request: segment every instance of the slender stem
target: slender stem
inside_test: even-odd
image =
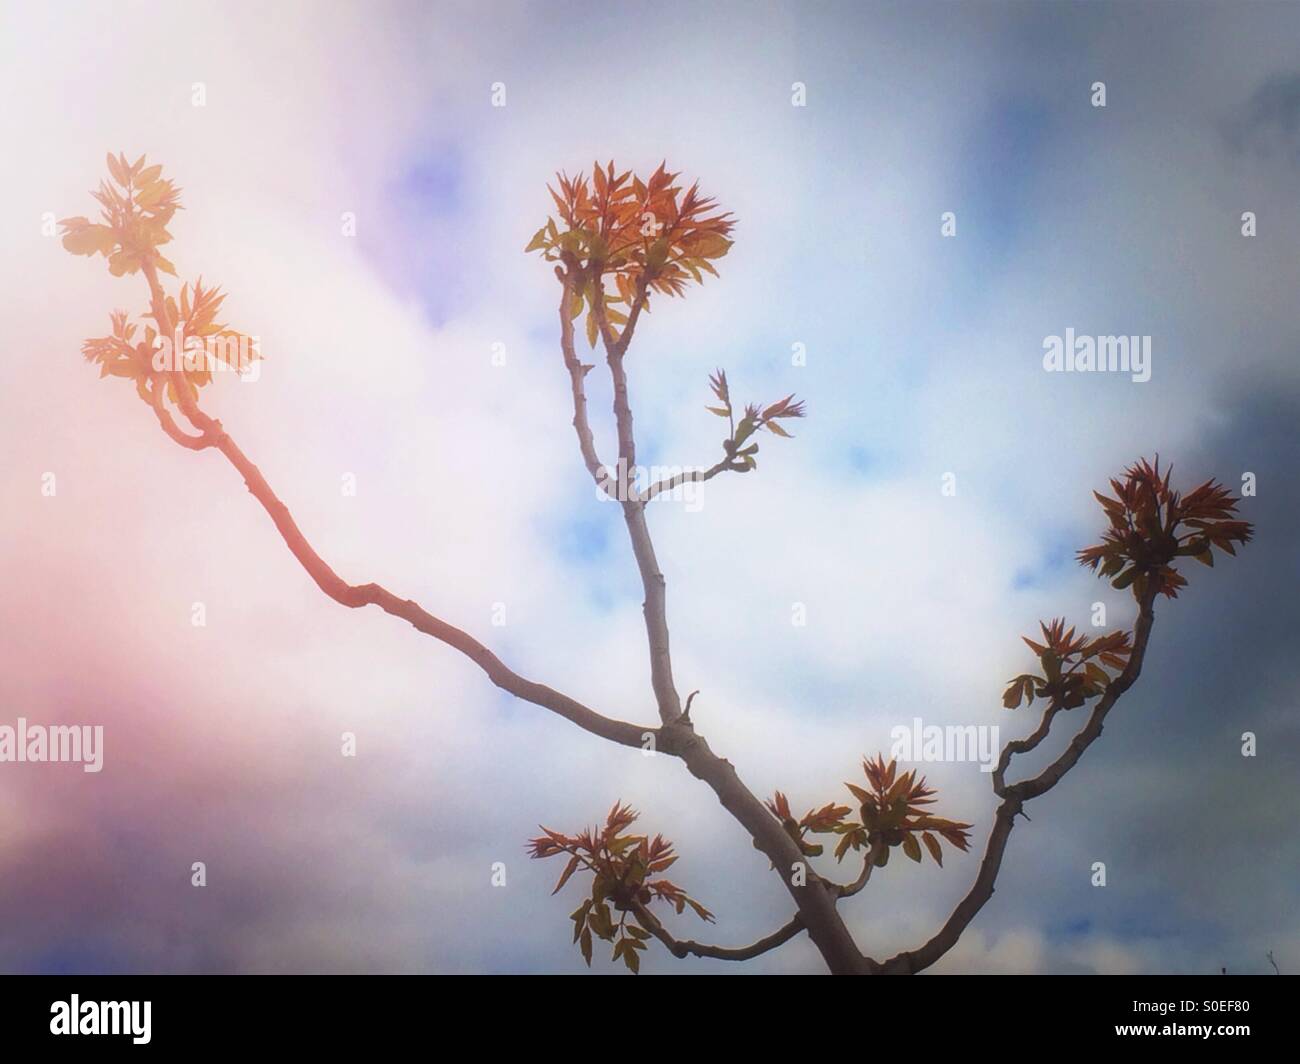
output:
[[[633,483],[636,449],[626,375],[623,359],[636,320],[647,298],[645,287],[639,286],[629,320],[621,336],[615,338],[605,313],[603,285],[597,276],[592,301],[593,312],[605,347],[614,387],[614,407],[619,443],[618,489],[624,517],[644,591],[643,612],[649,647],[652,685],[662,722],[666,724],[676,720],[682,713],[680,697],[673,678],[666,605],[666,582],[658,563],[643,507],[636,494]]]
[[[608,473],[598,455],[587,412],[587,401],[585,393],[585,375],[594,367],[581,363],[575,352],[573,323],[570,313],[571,302],[580,288],[580,279],[572,270],[560,272],[563,287],[559,311],[561,327],[561,346],[565,365],[570,377],[574,415],[572,423],[578,438],[580,450],[586,467],[597,486],[612,497],[616,497],[610,483]]]
[[[352,585],[342,580],[308,543],[282,501],[275,495],[259,471],[224,431],[220,431],[214,445],[243,476],[248,489],[271,517],[289,549],[323,592],[339,603],[354,608],[372,604],[464,654],[487,674],[492,683],[524,700],[547,709],[594,734],[629,747],[642,748],[653,729],[604,716],[564,694],[518,675],[482,644],[462,630],[430,614],[416,602],[399,598],[378,584]]]
[[[833,885],[838,898],[850,897],[860,892],[867,885],[876,866],[875,862],[878,857],[883,846],[883,842],[878,842],[870,846],[864,858],[863,867],[859,875],[850,885]]]
[[[723,471],[743,471],[746,467],[735,463],[729,458],[724,458],[713,466],[704,471],[696,470],[676,474],[655,483],[639,494],[639,499],[642,506],[660,494],[670,492],[683,484],[708,481]]]
[[[689,955],[722,960],[741,961],[752,959],[780,946],[804,930],[803,918],[798,914],[776,931],[745,947],[723,947],[701,943],[691,940],[680,940],[671,935],[659,920],[643,904],[635,903],[632,911],[637,922],[657,939],[676,957],[683,958]]]

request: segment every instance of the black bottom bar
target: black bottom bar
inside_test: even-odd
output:
[[[505,1051],[547,1052],[563,1046],[616,1046],[638,1030],[646,1048],[680,1039],[733,1051],[747,1047],[807,1049],[843,1042],[868,1047],[958,1048],[976,1052],[1043,1034],[1058,1048],[1159,1042],[1183,1052],[1195,1045],[1231,1052],[1226,1043],[1279,1044],[1291,982],[1278,977],[932,977],[864,980],[698,977],[682,979],[388,976],[0,976],[0,1020],[6,1049],[154,1052],[264,1048],[377,1049],[424,1044],[431,1051],[478,1045],[495,1060]]]

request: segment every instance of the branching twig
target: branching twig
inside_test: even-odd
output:
[[[995,813],[993,826],[975,882],[938,933],[918,949],[900,953],[873,968],[886,973],[915,973],[931,966],[953,947],[965,929],[992,895],[1007,843],[1017,815],[1021,813],[1025,802],[1048,791],[1074,766],[1087,748],[1101,734],[1104,719],[1117,700],[1136,680],[1140,674],[1154,618],[1153,602],[1159,588],[1153,583],[1140,602],[1132,652],[1126,667],[1111,683],[1094,707],[1087,723],[1058,758],[1037,776],[1020,783],[1004,786],[999,793],[1004,796]],[[1030,750],[1042,739],[1054,713],[1050,705],[1038,729],[1030,739],[1021,741]],[[999,761],[999,780],[1011,755],[1005,749]]]
[[[722,960],[741,961],[752,959],[780,946],[804,930],[803,919],[798,913],[786,924],[771,934],[745,947],[723,947],[698,943],[692,940],[680,940],[673,937],[656,917],[645,906],[638,903],[633,908],[633,913],[638,923],[655,937],[676,957],[683,958],[689,955]]]
[[[867,850],[864,859],[863,868],[859,875],[852,883],[847,885],[829,884],[838,898],[847,898],[855,895],[865,888],[870,879],[876,865],[876,861],[881,849],[881,843],[876,843]]]
[[[669,492],[687,483],[704,482],[725,471],[745,472],[747,467],[729,458],[725,458],[706,470],[696,470],[680,473],[657,482],[640,493],[638,497],[642,506],[660,494]]]
[[[181,408],[200,436],[193,438],[178,428],[160,402],[161,381],[154,380],[153,407],[169,436],[188,449],[201,450],[211,447],[221,452],[242,476],[249,490],[270,516],[293,555],[326,595],[343,605],[354,608],[372,604],[461,652],[480,667],[494,684],[516,696],[562,716],[591,733],[629,747],[641,748],[650,729],[605,716],[547,686],[524,678],[506,666],[494,653],[467,633],[438,618],[413,601],[401,599],[378,584],[351,585],[342,579],[317,553],[299,529],[290,512],[257,469],[216,420],[201,411],[182,380],[174,390],[188,399]],[[169,321],[158,281],[150,263],[144,270],[151,289],[154,316],[161,329]]]

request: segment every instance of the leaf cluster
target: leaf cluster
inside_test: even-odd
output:
[[[1064,619],[1057,618],[1050,625],[1040,622],[1043,643],[1022,636],[1023,641],[1038,655],[1042,670],[1041,674],[1021,674],[1011,680],[1003,698],[1003,705],[1009,709],[1018,708],[1022,702],[1030,706],[1036,698],[1044,698],[1058,702],[1063,709],[1075,708],[1103,693],[1112,680],[1107,668],[1122,672],[1132,651],[1130,632],[1117,631],[1095,638],[1075,634],[1075,628],[1066,629]]]
[[[69,217],[58,222],[64,233],[63,244],[68,251],[82,255],[103,254],[114,277],[137,272],[146,261],[152,261],[164,272],[175,275],[174,266],[156,250],[173,239],[167,228],[176,210],[180,209],[179,190],[172,181],[163,178],[161,165],[146,166],[146,157],[142,156],[134,163],[128,163],[125,156],[108,153],[107,159],[110,181],[102,181],[93,195],[101,205],[100,223],[93,223],[84,216]]]
[[[528,841],[529,857],[538,860],[566,853],[571,855],[552,893],[557,893],[577,871],[591,872],[591,895],[570,915],[574,923],[573,941],[578,945],[588,966],[591,962],[594,937],[614,944],[612,960],[622,959],[631,972],[639,972],[639,952],[645,950],[650,933],[634,920],[627,920],[639,906],[649,907],[654,901],[665,901],[680,915],[689,906],[702,920],[713,921],[713,914],[680,887],[660,875],[678,860],[671,843],[660,835],[650,837],[627,832],[640,815],[624,804],[614,803],[602,828],[589,828],[572,837],[541,826],[543,835]]]
[[[787,798],[781,791],[776,791],[773,798],[764,804],[782,824],[785,831],[799,846],[802,853],[807,856],[820,856],[824,851],[823,844],[810,842],[806,837],[810,833],[830,833],[852,812],[850,807],[829,803],[819,809],[811,810],[798,820],[793,817]]]
[[[1219,482],[1208,480],[1184,496],[1170,489],[1170,469],[1161,477],[1158,457],[1153,465],[1143,459],[1126,470],[1122,479],[1111,478],[1112,497],[1093,492],[1106,514],[1109,524],[1100,543],[1077,552],[1079,561],[1110,580],[1115,589],[1131,588],[1137,601],[1143,601],[1149,589],[1173,599],[1187,583],[1185,576],[1170,565],[1177,557],[1190,557],[1210,567],[1214,565],[1213,548],[1235,556],[1234,543],[1246,543],[1254,536],[1252,524],[1234,518],[1240,500]]]
[[[561,263],[581,280],[569,316],[578,318],[584,301],[589,308],[586,330],[589,342],[594,348],[598,329],[593,310],[598,293],[605,300],[607,317],[613,326],[627,323],[626,313],[613,308],[622,303],[626,308],[653,291],[669,296],[683,296],[689,283],[702,283],[704,274],[718,275],[713,262],[727,254],[733,242],[727,237],[735,225],[730,213],[718,213],[716,200],[700,194],[698,182],[684,192],[663,163],[644,181],[629,170],[617,175],[612,160],[604,167],[594,163],[591,178],[557,173],[556,187],[548,186],[559,217],[549,217],[528,242],[525,252],[540,251],[546,260]],[[612,277],[617,294],[605,294],[605,277]]]
[[[832,803],[811,811],[796,822],[785,795],[778,791],[766,805],[807,856],[821,855],[823,846],[807,841],[806,834],[836,834],[840,837],[833,854],[839,862],[850,851],[877,849],[873,864],[879,868],[887,864],[892,848],[901,846],[906,856],[919,863],[922,859],[922,844],[937,864],[942,865],[940,838],[961,851],[969,849],[969,824],[934,816],[926,807],[934,804],[936,792],[913,770],[899,775],[895,759],[886,764],[879,754],[875,760],[864,760],[863,767],[867,780],[866,789],[850,782],[845,784],[859,804],[859,820],[849,820],[853,808]]]
[[[778,437],[791,438],[791,434],[779,423],[785,419],[803,418],[806,414],[804,401],[796,401],[792,394],[765,407],[754,404],[746,404],[738,423],[735,415],[725,372],[719,368],[709,379],[710,386],[721,406],[706,406],[709,412],[728,420],[730,428],[729,436],[721,442],[732,468],[738,471],[749,471],[756,468],[755,456],[760,448],[757,442],[748,442],[758,431],[765,429]]]
[[[79,216],[61,220],[64,248],[77,255],[104,254],[113,275],[134,274],[148,265],[175,277],[174,265],[156,250],[172,238],[166,227],[180,206],[179,191],[171,180],[163,178],[161,165],[146,166],[144,155],[134,163],[110,153],[107,157],[110,178],[91,194],[101,203],[100,224]],[[172,351],[166,379],[167,396],[175,403],[177,382],[193,396],[212,379],[213,358],[236,370],[244,370],[247,358],[261,358],[254,342],[216,319],[226,295],[217,287],[205,286],[201,278],[181,286],[178,299],[159,291],[150,312],[161,329],[160,317],[167,321],[166,342],[181,347]],[[161,371],[154,364],[159,341],[159,330],[152,324],[140,331],[124,309],[113,311],[109,335],[85,340],[81,350],[86,359],[100,367],[100,377],[111,376],[132,380],[141,399],[151,403],[150,385]]]

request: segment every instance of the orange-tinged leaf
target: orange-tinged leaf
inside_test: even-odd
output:
[[[575,854],[567,864],[556,885],[552,892],[554,894],[559,892],[573,873],[578,868],[580,861],[579,856]]]
[[[119,185],[125,186],[128,182],[128,175],[126,170],[110,151],[106,157],[107,166],[111,176]]]
[[[937,839],[928,832],[922,833],[922,840],[933,858],[938,865],[942,866],[942,853],[941,846]]]
[[[88,225],[71,231],[63,237],[62,243],[65,249],[74,254],[85,255],[102,254],[107,256],[111,253],[117,242],[115,234],[109,227],[102,225]]]

